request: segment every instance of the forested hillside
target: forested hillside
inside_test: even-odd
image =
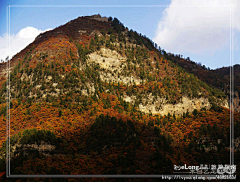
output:
[[[5,172],[6,130],[7,108],[10,107],[10,114],[11,174],[172,174],[174,170],[173,165],[225,164],[229,164],[230,113],[227,94],[220,84],[212,84],[203,79],[204,72],[199,75],[194,74],[181,64],[182,59],[167,53],[157,47],[149,38],[127,28],[116,18],[108,18],[108,22],[95,20],[91,17],[80,17],[50,31],[41,34],[28,46],[10,60],[10,70],[6,69],[7,63],[0,64],[0,83],[0,172]],[[240,133],[240,112],[234,112],[235,126],[235,139],[239,141]],[[239,156],[239,144],[235,141],[235,155]],[[26,181],[41,181],[41,179],[27,179]],[[64,181],[74,181],[74,179],[60,179]],[[239,164],[239,158],[235,157],[235,162]],[[212,72],[205,70],[206,74]],[[18,181],[16,178],[10,181]]]

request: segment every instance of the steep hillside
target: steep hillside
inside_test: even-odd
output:
[[[5,128],[6,122],[7,90],[10,91],[10,108],[11,118],[10,122],[11,144],[11,174],[163,174],[171,174],[173,170],[173,164],[187,164],[191,165],[203,163],[222,163],[227,164],[229,155],[229,113],[227,97],[224,92],[212,86],[190,73],[180,66],[166,54],[156,49],[151,40],[126,27],[117,19],[90,16],[88,17],[80,17],[52,30],[39,35],[32,43],[10,60],[10,86],[7,81],[8,73],[6,62],[0,65],[0,103],[0,163],[3,167],[6,145]],[[239,113],[235,113],[236,128],[239,128],[240,117]],[[240,137],[240,133],[236,132],[235,138]],[[239,155],[239,149],[235,152]],[[6,169],[0,168],[0,172]]]
[[[191,61],[190,58],[184,59],[179,56],[181,55],[165,54],[164,54],[166,58],[177,64],[183,68],[189,73],[191,73],[198,77],[198,78],[206,83],[223,91],[228,97],[228,101],[229,101],[230,91],[230,67],[225,67],[213,70],[212,70],[204,65]],[[234,92],[233,90],[232,96],[234,97],[233,103],[234,101],[234,110],[238,112],[240,112],[240,102],[239,98],[240,92],[240,84],[239,86],[240,80],[240,65],[236,64],[238,65],[235,65],[231,68],[233,77],[232,76],[233,82],[232,81],[233,85]]]

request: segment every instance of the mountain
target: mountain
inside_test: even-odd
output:
[[[6,113],[8,102],[6,102],[7,90],[11,93],[9,102],[11,117],[10,124],[11,140],[11,174],[168,174],[174,173],[173,165],[219,163],[227,164],[229,147],[229,124],[230,114],[227,94],[223,88],[204,80],[204,73],[196,75],[179,63],[186,61],[156,48],[150,39],[126,27],[116,18],[109,18],[94,15],[85,17],[80,17],[54,29],[41,34],[23,50],[17,54],[7,63],[1,63],[0,98],[0,126],[0,161],[3,167],[5,163],[6,140],[5,135]],[[237,140],[240,134],[240,114],[235,112],[235,135],[236,154],[239,155],[239,146]],[[0,168],[0,172],[4,172],[5,168]],[[6,69],[10,63],[10,70]]]

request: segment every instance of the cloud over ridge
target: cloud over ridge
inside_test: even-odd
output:
[[[0,36],[0,43],[1,41],[0,48],[0,59],[1,59],[5,60],[8,55],[10,58],[23,49],[29,44],[34,41],[35,38],[41,33],[52,29],[47,29],[43,31],[39,29],[32,27],[28,26],[28,27],[23,28],[16,34],[11,34],[10,36],[7,34],[2,35],[4,36]],[[8,44],[8,37],[10,41],[10,49],[9,51]],[[7,54],[9,53],[10,55]]]
[[[240,22],[240,1],[236,0],[219,0],[205,1],[207,0],[200,1],[178,0],[172,0],[170,5],[164,10],[162,18],[158,23],[158,27],[155,34],[154,41],[155,42],[168,51],[178,53],[182,52],[186,52],[200,55],[204,53],[213,53],[218,50],[228,47],[229,49],[230,35],[230,5],[232,8],[232,17],[234,21],[232,27],[234,31],[240,31],[240,24],[237,22]]]

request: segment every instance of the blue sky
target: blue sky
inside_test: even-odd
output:
[[[188,57],[195,62],[199,62],[213,69],[230,65],[230,10],[229,5],[233,4],[232,11],[232,17],[234,21],[232,25],[232,33],[234,33],[233,46],[233,64],[240,64],[240,52],[238,45],[240,34],[240,27],[235,23],[239,18],[238,10],[240,7],[238,0],[214,0],[210,2],[201,0],[201,4],[184,0],[165,0],[161,1],[157,0],[141,1],[118,1],[114,0],[110,1],[77,1],[71,0],[65,1],[61,0],[55,1],[51,0],[33,1],[28,0],[14,1],[0,1],[0,59],[4,59],[8,52],[6,13],[6,7],[10,4],[10,52],[13,56],[28,44],[33,41],[36,36],[43,31],[54,28],[80,16],[90,15],[99,13],[103,16],[109,16],[116,17],[127,27],[145,35],[150,38],[168,52],[176,54],[181,54],[184,58]]]

